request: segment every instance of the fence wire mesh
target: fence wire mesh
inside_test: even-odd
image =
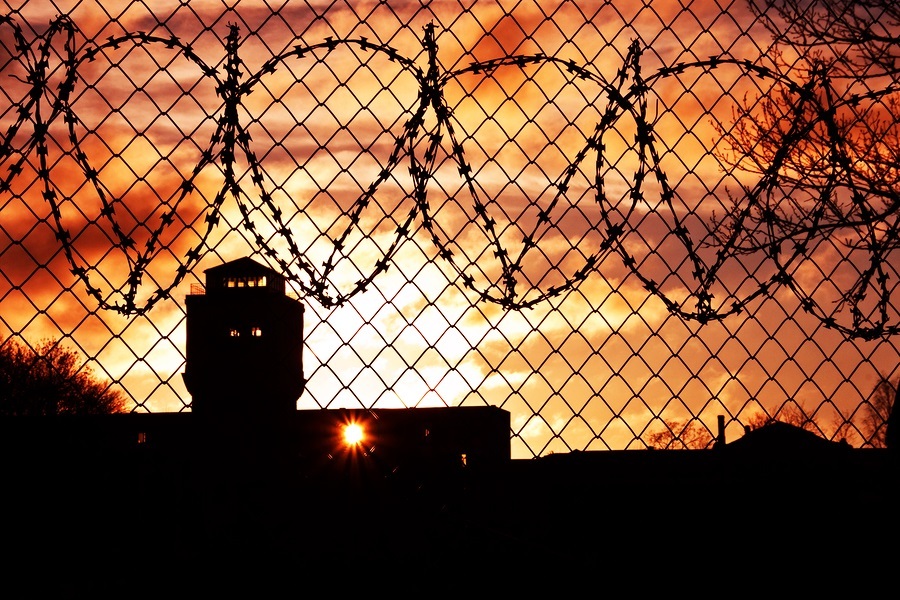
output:
[[[127,393],[133,411],[168,412],[190,410],[184,383],[184,297],[203,282],[204,269],[247,255],[284,273],[307,309],[304,364],[307,381],[298,409],[497,405],[511,412],[513,457],[582,450],[709,446],[723,415],[728,440],[767,418],[782,418],[859,447],[880,445],[898,371],[897,246],[898,229],[897,10],[891,3],[807,2],[570,2],[304,2],[58,1],[5,3],[0,25],[0,324],[5,338],[36,346],[44,339],[78,350],[83,368]]]

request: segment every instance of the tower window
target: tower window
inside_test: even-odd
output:
[[[231,328],[233,329],[229,329],[229,337],[239,337],[240,333],[238,329]]]
[[[262,336],[262,332],[260,327],[252,327],[251,330],[251,335],[254,337],[260,337]]]
[[[265,275],[257,275],[259,276],[239,277],[228,277],[224,279],[224,286],[228,288],[259,287],[265,287],[267,284],[267,279]]]

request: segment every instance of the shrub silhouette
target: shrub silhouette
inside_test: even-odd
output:
[[[62,414],[108,414],[125,412],[126,400],[124,393],[95,377],[90,369],[82,365],[78,353],[50,340],[43,341],[33,348],[11,338],[0,344],[0,416],[44,416]]]

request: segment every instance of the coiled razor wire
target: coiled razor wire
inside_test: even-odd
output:
[[[240,55],[240,28],[230,24],[224,47],[226,58],[221,70],[207,64],[192,46],[177,39],[138,32],[113,37],[75,50],[76,27],[67,17],[56,18],[34,44],[27,41],[18,23],[6,16],[0,23],[11,28],[28,92],[16,105],[18,115],[2,137],[0,160],[8,165],[0,187],[5,192],[30,156],[37,155],[43,197],[51,208],[55,231],[72,271],[101,308],[127,315],[141,315],[166,298],[201,259],[229,199],[239,208],[243,227],[257,245],[305,295],[326,307],[338,307],[365,290],[390,266],[399,247],[418,224],[429,234],[438,254],[481,299],[509,309],[526,309],[572,289],[598,270],[603,256],[613,251],[650,292],[682,319],[706,323],[740,313],[748,303],[786,287],[800,299],[803,309],[827,326],[853,338],[872,339],[896,334],[900,328],[893,315],[891,274],[885,266],[898,241],[898,191],[869,180],[854,160],[835,117],[840,111],[896,93],[896,87],[840,98],[831,92],[827,72],[821,68],[797,82],[787,74],[725,55],[664,67],[645,77],[641,67],[642,48],[634,41],[614,79],[608,81],[589,66],[541,54],[508,56],[445,72],[440,66],[434,24],[425,26],[422,44],[427,64],[423,67],[390,46],[359,37],[300,44],[268,60],[257,73],[246,74]],[[348,226],[331,235],[332,255],[315,265],[305,255],[290,226],[292,215],[285,215],[264,185],[268,175],[253,149],[239,110],[265,74],[277,72],[293,59],[328,60],[332,50],[351,47],[385,57],[415,79],[419,93],[381,171],[347,211]],[[84,125],[72,102],[81,70],[105,52],[127,46],[170,49],[195,65],[214,85],[221,104],[215,116],[216,128],[190,175],[183,177],[178,195],[164,205],[159,222],[141,248],[116,218],[121,200],[105,186],[78,136]],[[484,198],[454,127],[454,115],[443,94],[447,82],[466,74],[489,73],[503,67],[554,64],[570,81],[587,80],[601,87],[607,103],[586,143],[555,183],[555,194],[530,231],[523,231],[520,251],[511,252],[489,207],[497,198]],[[708,72],[726,66],[737,67],[742,73],[773,84],[794,99],[791,126],[754,184],[743,189],[730,215],[710,224],[702,240],[695,240],[673,200],[676,191],[663,170],[652,119],[648,114],[648,94],[663,80],[696,71]],[[127,282],[104,295],[73,246],[72,235],[63,223],[62,204],[74,201],[55,186],[48,163],[53,122],[64,120],[72,155],[103,205],[100,215],[112,232],[112,245],[128,260]],[[523,291],[520,273],[531,251],[540,245],[542,230],[560,225],[550,219],[554,208],[565,201],[572,180],[589,162],[593,156],[593,195],[600,219],[592,225],[603,240],[559,285]],[[428,186],[439,154],[446,147],[472,200],[472,211],[501,268],[495,285],[479,286],[452,249],[429,202]],[[377,201],[378,188],[405,162],[412,181],[412,207],[398,224],[382,258],[347,291],[339,291],[331,280],[349,234],[361,226],[366,209]],[[641,262],[629,249],[630,223],[653,181],[671,230],[689,257],[694,284],[680,300],[643,271]],[[177,223],[180,205],[197,186],[200,173],[212,163],[220,167],[225,181],[206,208],[204,231],[168,279],[142,301],[137,294],[146,283],[147,270],[164,246],[163,234]],[[847,250],[867,257],[834,309],[822,306],[792,275],[799,263],[808,259],[816,242],[848,232]],[[632,149],[640,159],[631,179],[624,213],[605,193],[605,137],[628,117],[637,129]],[[805,182],[786,173],[789,157],[815,133],[828,142],[820,177],[806,190],[816,201],[802,211],[789,214],[777,207],[785,186],[799,189]],[[772,275],[738,298],[716,304],[714,293],[723,266],[730,260],[761,252],[774,267]],[[55,89],[49,84],[49,65],[56,43],[62,44],[62,83]],[[256,205],[235,167],[238,155],[244,159],[260,205]],[[252,216],[261,210],[277,232],[275,238],[263,235]],[[840,323],[833,316],[848,309],[852,322]],[[715,260],[706,262],[700,248],[714,249]],[[286,259],[275,250],[276,241],[290,250]],[[837,196],[849,190],[849,209]],[[875,310],[861,308],[873,295]]]

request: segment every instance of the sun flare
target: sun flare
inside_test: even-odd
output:
[[[357,423],[349,423],[344,426],[343,433],[344,442],[348,446],[356,446],[362,443],[364,436],[364,431],[362,426]]]

